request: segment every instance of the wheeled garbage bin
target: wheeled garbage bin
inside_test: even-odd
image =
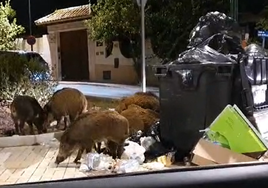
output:
[[[189,154],[198,141],[202,136],[204,132],[199,132],[209,126],[231,100],[233,81],[233,70],[236,65],[232,62],[228,63],[210,63],[202,64],[199,62],[194,63],[190,63],[161,65],[156,67],[156,74],[159,78],[160,84],[159,88],[160,100],[160,133],[161,139],[164,143],[168,143],[174,146],[177,151],[178,160],[182,159]]]

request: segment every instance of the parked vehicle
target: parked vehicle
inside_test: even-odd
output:
[[[43,67],[43,70],[45,71],[37,72],[32,72],[27,68],[27,72],[28,70],[30,73],[30,80],[33,81],[49,80],[50,78],[49,66],[48,64],[39,53],[30,51],[0,51],[0,56],[5,55],[17,55],[21,57],[25,57],[28,61],[34,60],[32,61],[36,62]]]

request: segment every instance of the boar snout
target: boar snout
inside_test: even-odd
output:
[[[55,162],[55,164],[59,165],[59,164],[65,160],[65,157],[63,156],[57,156]]]

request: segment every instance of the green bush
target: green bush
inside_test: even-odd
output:
[[[44,73],[48,71],[46,67],[42,66],[36,62],[36,59],[32,59],[29,61],[27,61],[26,57],[22,57],[15,53],[10,53],[0,55],[0,101],[8,101],[8,102],[12,101],[15,95],[27,95],[35,97],[42,105],[49,99],[53,92],[53,90],[57,83],[53,81],[50,81],[51,77],[49,76],[42,80],[36,81],[32,79],[33,75],[37,73]]]

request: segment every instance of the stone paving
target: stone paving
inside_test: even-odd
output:
[[[56,166],[54,162],[58,151],[58,147],[54,147],[43,145],[37,146],[26,146],[18,147],[0,148],[0,185],[30,182],[43,181],[55,180],[69,178],[81,177],[85,177],[86,175],[79,171],[79,165],[74,165],[73,161],[75,157],[76,153],[58,166]]]

